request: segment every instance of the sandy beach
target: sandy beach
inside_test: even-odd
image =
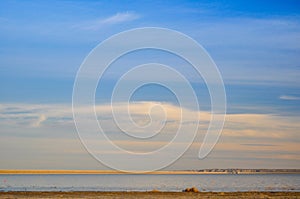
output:
[[[15,198],[26,199],[31,198],[35,199],[40,198],[44,199],[53,198],[82,198],[86,199],[101,198],[108,199],[115,198],[113,199],[124,198],[132,199],[137,198],[183,198],[181,199],[189,198],[223,198],[227,199],[252,198],[275,198],[279,199],[288,198],[300,198],[300,192],[202,192],[196,193],[174,192],[0,192],[0,199],[10,199]]]

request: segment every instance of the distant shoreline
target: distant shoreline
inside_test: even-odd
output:
[[[270,174],[300,174],[300,169],[269,169],[271,170],[265,169],[253,169],[253,171],[249,171],[249,169],[223,169],[219,171],[215,169],[212,169],[208,171],[199,170],[201,171],[188,171],[190,170],[184,171],[162,171],[148,172],[144,173],[138,172],[129,173],[125,172],[110,170],[0,170],[0,175],[9,174],[13,175],[16,174],[71,174],[146,174],[175,175],[195,175],[216,174]]]

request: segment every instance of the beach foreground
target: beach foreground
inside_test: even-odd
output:
[[[26,199],[29,198],[41,198],[45,199],[52,198],[83,198],[85,199],[100,198],[108,199],[113,198],[117,199],[118,198],[127,198],[131,199],[136,198],[175,198],[173,197],[185,199],[186,198],[231,198],[235,199],[242,198],[279,198],[277,199],[285,198],[300,198],[300,192],[202,192],[196,193],[174,192],[0,192],[0,199],[5,198],[5,199],[16,198]]]

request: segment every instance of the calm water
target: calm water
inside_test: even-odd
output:
[[[0,175],[0,191],[84,191],[144,191],[156,189],[163,191],[180,191],[187,187],[197,186],[200,191],[284,191],[300,191],[300,174],[283,174],[249,175],[130,175],[106,175],[100,174],[102,175]]]

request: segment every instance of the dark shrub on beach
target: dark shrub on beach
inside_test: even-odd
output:
[[[187,188],[184,190],[182,191],[185,192],[192,192],[196,193],[200,191],[195,187],[191,187],[193,188]]]

